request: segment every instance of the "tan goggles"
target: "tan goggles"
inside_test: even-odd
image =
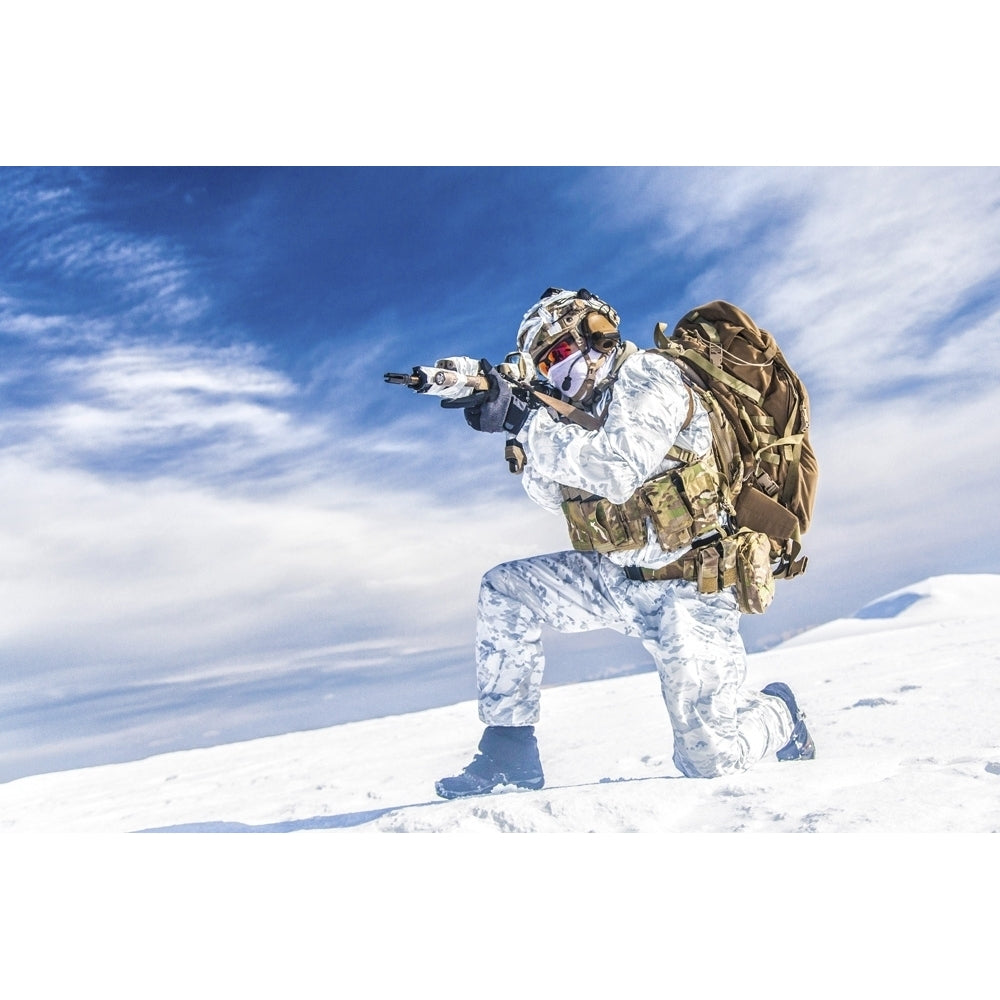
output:
[[[544,376],[548,374],[550,368],[569,357],[579,349],[573,337],[568,335],[558,341],[536,362],[537,371]]]

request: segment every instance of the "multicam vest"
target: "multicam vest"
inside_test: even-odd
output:
[[[642,548],[647,542],[647,522],[652,522],[660,546],[667,552],[683,549],[702,536],[719,529],[721,482],[714,456],[710,451],[706,457],[697,458],[650,479],[622,504],[575,489],[563,486],[563,511],[566,517],[573,547],[578,550],[606,553]]]
[[[662,549],[667,552],[690,549],[682,558],[658,570],[629,567],[628,575],[641,580],[685,579],[695,582],[702,593],[712,593],[735,585],[738,604],[744,613],[763,613],[773,597],[774,585],[770,562],[770,543],[767,535],[744,527],[737,529],[732,485],[734,472],[738,476],[739,457],[722,427],[723,417],[711,395],[698,393],[709,415],[713,431],[713,448],[701,456],[674,445],[665,457],[681,463],[644,482],[627,500],[620,504],[576,488],[562,486],[563,508],[574,550],[595,551],[603,554],[641,549],[647,543],[650,524]],[[694,390],[687,386],[691,398],[685,428],[694,414]],[[728,470],[728,476],[720,472],[720,466]]]

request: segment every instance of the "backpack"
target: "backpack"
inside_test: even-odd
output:
[[[724,480],[725,501],[733,510],[737,527],[768,536],[774,578],[791,578],[805,571],[807,559],[800,556],[801,538],[811,523],[818,475],[817,461],[809,439],[809,404],[806,389],[784,357],[772,335],[761,328],[740,308],[719,299],[690,311],[678,322],[669,338],[662,322],[654,330],[656,352],[671,358],[680,367],[686,382],[698,392],[712,420],[717,462]]]

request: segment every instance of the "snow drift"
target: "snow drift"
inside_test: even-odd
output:
[[[700,781],[681,778],[672,765],[670,729],[654,672],[546,689],[538,735],[548,785],[540,792],[511,792],[447,803],[433,795],[434,780],[467,764],[481,731],[473,702],[211,748],[169,753],[140,761],[32,776],[0,786],[0,831],[49,832],[185,831],[208,832],[720,832],[1000,832],[1000,622],[995,612],[1000,594],[1000,575],[937,576],[883,597],[848,619],[834,621],[749,658],[750,684],[784,680],[793,687],[818,746],[816,761],[784,763],[768,760],[741,776]]]

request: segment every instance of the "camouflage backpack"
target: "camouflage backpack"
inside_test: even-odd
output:
[[[701,397],[712,420],[718,466],[724,475],[725,500],[734,508],[737,527],[766,535],[769,540],[773,577],[789,579],[805,571],[807,559],[801,556],[801,535],[808,529],[812,516],[818,473],[817,461],[809,439],[809,403],[805,387],[785,359],[771,333],[758,327],[744,311],[726,301],[715,301],[690,311],[677,324],[671,336],[667,337],[665,324],[657,324],[653,338],[659,352],[672,358]]]

